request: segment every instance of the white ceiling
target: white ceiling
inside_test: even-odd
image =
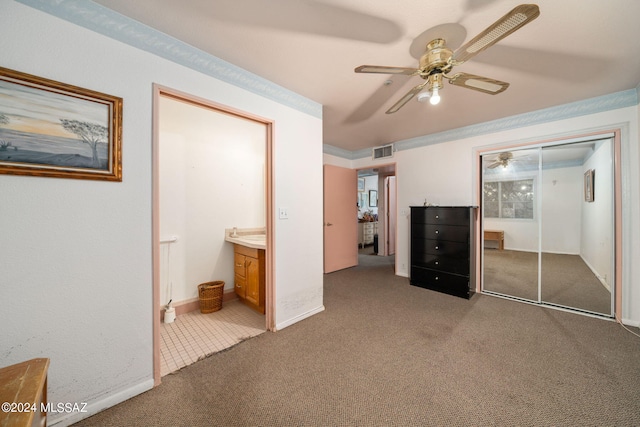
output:
[[[96,2],[300,94],[323,105],[323,143],[347,150],[355,150],[434,133],[635,88],[640,82],[640,0],[537,0],[541,15],[529,24],[454,70],[509,82],[511,86],[502,94],[490,95],[447,84],[441,92],[442,102],[436,106],[412,100],[395,114],[387,115],[385,111],[414,86],[422,82],[419,77],[355,74],[353,69],[362,64],[416,67],[417,61],[410,52],[433,35],[449,39],[449,47],[454,49],[479,33],[521,2],[514,0],[397,0],[181,0],[132,1],[128,0],[96,0]]]

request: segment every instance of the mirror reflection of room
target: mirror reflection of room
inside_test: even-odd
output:
[[[484,249],[483,254],[483,291],[537,303],[562,307],[605,316],[612,316],[614,268],[613,255],[614,251],[613,146],[611,139],[496,152],[483,155],[483,198],[482,209]]]

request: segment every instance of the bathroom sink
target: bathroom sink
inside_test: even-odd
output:
[[[266,235],[264,229],[256,228],[252,229],[225,229],[225,240],[231,243],[237,244],[252,248],[261,249],[266,249]],[[238,234],[234,238],[234,232]]]
[[[265,241],[266,239],[266,235],[262,234],[260,235],[249,235],[239,236],[240,239],[242,239],[254,241]]]

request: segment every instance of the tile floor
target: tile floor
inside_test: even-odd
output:
[[[222,309],[213,313],[205,314],[195,311],[177,316],[176,320],[170,324],[161,323],[161,377],[174,372],[207,356],[232,346],[246,339],[260,334],[266,331],[265,322],[265,316],[258,313],[246,306],[238,299],[224,302]]]

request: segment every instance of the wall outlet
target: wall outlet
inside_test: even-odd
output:
[[[279,208],[279,219],[288,219],[288,208]]]

